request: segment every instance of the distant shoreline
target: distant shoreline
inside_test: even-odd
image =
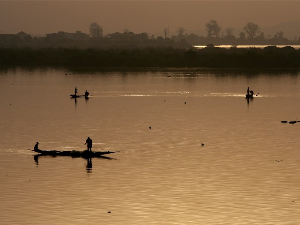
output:
[[[114,68],[207,68],[247,68],[252,69],[254,68],[269,69],[273,68],[300,69],[300,49],[296,49],[288,46],[282,48],[278,48],[274,46],[270,46],[262,49],[258,48],[218,48],[214,47],[198,49],[193,48],[189,49],[161,48],[121,49],[76,49],[54,48],[35,49],[25,48],[21,49],[15,48],[0,48],[0,67],[41,67],[74,68],[95,68],[99,69]]]
[[[216,45],[213,47],[222,48],[228,49],[233,47],[240,48],[259,48],[261,49],[269,47],[276,46],[278,48],[292,47],[292,48],[296,49],[300,49],[300,45]],[[198,45],[194,45],[193,47],[197,49],[202,49],[207,47],[208,46]]]

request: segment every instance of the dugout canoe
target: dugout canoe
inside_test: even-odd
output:
[[[102,157],[105,155],[111,154],[116,152],[106,151],[97,152],[85,150],[83,151],[74,150],[70,151],[65,151],[49,150],[45,150],[35,149],[31,151],[33,151],[37,153],[42,156],[42,155],[57,156],[63,156],[80,157],[87,158]]]

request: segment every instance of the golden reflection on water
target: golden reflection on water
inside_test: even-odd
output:
[[[298,153],[300,124],[282,124],[280,120],[298,120],[300,91],[298,78],[286,76],[270,78],[266,75],[255,77],[215,77],[214,75],[194,74],[189,80],[181,73],[177,76],[175,72],[171,78],[162,72],[155,74],[149,73],[120,75],[116,73],[108,75],[84,75],[63,76],[61,71],[35,72],[31,74],[23,72],[0,76],[1,120],[0,176],[2,180],[0,186],[0,220],[4,224],[126,224],[299,224],[300,182],[298,178],[300,174]],[[82,158],[60,157],[39,157],[36,163],[30,150],[38,140],[41,149],[72,150],[85,150],[84,142],[88,135],[94,140],[93,151],[118,151],[110,156],[114,159],[94,158],[90,162]],[[93,96],[87,101],[78,98],[76,103],[68,97],[73,88],[80,85],[79,92],[87,89]],[[244,96],[248,85],[261,94],[248,103]]]

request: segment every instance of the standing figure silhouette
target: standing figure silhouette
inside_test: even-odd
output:
[[[91,153],[92,149],[91,151],[92,147],[92,139],[89,138],[91,137],[88,137],[85,144],[87,145],[88,151],[90,151]]]

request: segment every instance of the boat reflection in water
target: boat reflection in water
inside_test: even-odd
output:
[[[77,101],[78,97],[72,97],[69,99],[74,99],[75,105],[76,106],[77,105]],[[87,103],[89,99],[89,97],[88,96],[85,96],[81,97],[78,98],[83,98],[84,97],[84,98]]]
[[[252,102],[254,98],[253,95],[246,95],[245,98],[247,100],[247,104],[251,103],[249,102],[251,101]]]

